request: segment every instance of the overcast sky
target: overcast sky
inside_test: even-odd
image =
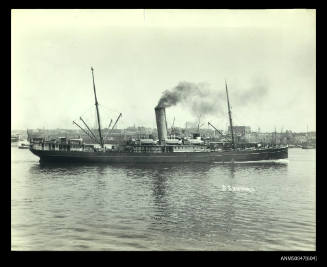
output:
[[[130,125],[156,127],[154,109],[164,90],[172,89],[180,82],[205,83],[211,90],[225,92],[225,78],[228,85],[234,125],[248,125],[254,130],[268,131],[289,129],[295,131],[315,130],[316,124],[316,59],[316,19],[314,10],[140,10],[12,10],[11,81],[11,121],[12,129],[59,128],[75,128],[72,122],[82,116],[93,126],[95,122],[94,99],[90,66],[94,68],[95,80],[103,127],[107,126],[111,118],[115,120],[120,111],[123,115],[117,128],[124,128]],[[183,104],[166,109],[168,125],[175,119],[175,126],[185,126],[185,122],[196,119],[189,108]],[[221,106],[221,112],[201,118],[206,129],[208,120],[220,129],[227,129],[228,121],[226,98],[216,104]]]

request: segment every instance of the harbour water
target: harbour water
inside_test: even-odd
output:
[[[100,164],[78,165],[59,164],[40,165],[38,158],[29,151],[12,146],[11,151],[11,250],[179,250],[252,251],[299,250],[314,251],[316,247],[316,178],[315,149],[289,149],[289,160],[271,163],[207,164],[122,165],[106,165]]]

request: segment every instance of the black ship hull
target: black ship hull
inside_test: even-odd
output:
[[[39,157],[41,162],[60,162],[71,163],[75,162],[82,163],[82,162],[89,163],[146,163],[150,164],[155,163],[181,163],[204,162],[202,163],[211,162],[219,162],[223,163],[232,162],[260,161],[284,159],[288,157],[288,147],[281,147],[279,148],[273,148],[250,150],[235,150],[225,151],[203,152],[183,152],[161,153],[147,153],[125,152],[90,152],[68,151],[52,151],[29,149],[32,153]]]

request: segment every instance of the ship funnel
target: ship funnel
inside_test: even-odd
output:
[[[167,139],[167,128],[166,115],[165,108],[163,107],[156,107],[155,110],[156,118],[156,122],[157,126],[158,136],[160,144],[162,144],[163,141]]]

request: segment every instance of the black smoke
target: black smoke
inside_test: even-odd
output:
[[[216,92],[210,89],[208,84],[204,83],[194,83],[183,81],[185,82],[181,82],[175,87],[173,89],[164,91],[162,96],[159,101],[157,106],[167,108],[178,104],[182,104],[189,108],[196,116],[213,114],[220,111],[221,109],[218,102],[223,96],[220,92]]]
[[[164,107],[166,108],[181,104],[188,108],[196,117],[203,117],[207,115],[217,115],[226,114],[227,110],[227,101],[225,88],[225,84],[223,82],[221,90],[212,90],[208,83],[194,83],[183,81],[173,88],[169,90],[165,90],[158,103],[157,107]],[[232,90],[228,89],[231,105],[242,105],[242,107],[256,103],[261,100],[268,93],[268,88],[259,82],[245,88],[235,88]]]

